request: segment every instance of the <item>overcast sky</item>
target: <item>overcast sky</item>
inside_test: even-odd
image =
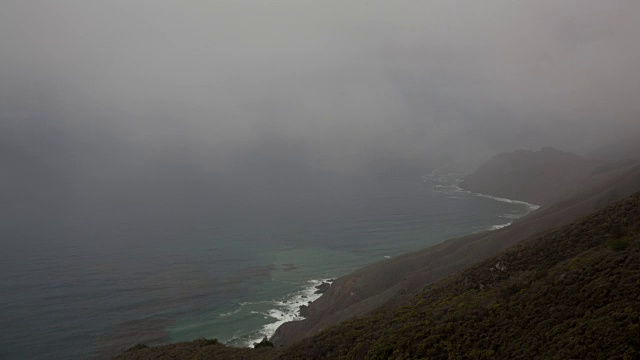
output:
[[[62,172],[84,167],[128,163],[133,168],[161,159],[206,168],[228,169],[242,157],[268,161],[284,157],[320,168],[344,171],[360,168],[377,159],[402,160],[433,166],[453,166],[468,170],[496,152],[549,145],[581,152],[640,127],[640,2],[635,0],[515,1],[403,1],[79,0],[3,0],[0,4],[0,128],[5,168],[32,161]]]

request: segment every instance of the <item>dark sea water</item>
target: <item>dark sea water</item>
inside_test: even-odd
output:
[[[260,199],[231,208],[213,204],[185,209],[165,204],[148,203],[155,210],[149,216],[143,207],[122,216],[99,213],[106,210],[79,211],[73,218],[60,220],[55,215],[43,216],[31,227],[24,224],[4,230],[0,261],[0,359],[83,359],[113,355],[138,342],[157,344],[206,337],[244,346],[270,335],[282,322],[299,318],[297,311],[300,305],[316,298],[313,287],[323,280],[334,278],[371,263],[430,246],[452,237],[501,227],[532,210],[529,205],[458,191],[448,177],[432,176],[412,176],[363,185],[355,184],[334,194],[326,189],[310,189],[303,195],[293,194],[281,202]]]

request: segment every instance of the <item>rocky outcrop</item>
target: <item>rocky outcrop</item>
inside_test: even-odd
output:
[[[330,288],[331,284],[327,282],[323,282],[323,283],[315,287],[317,290],[313,293],[318,294],[322,294],[324,293]]]

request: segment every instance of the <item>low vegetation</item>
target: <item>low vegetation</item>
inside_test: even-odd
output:
[[[222,344],[216,339],[208,339],[202,338],[194,341],[178,343],[153,347],[147,347],[144,345],[134,350],[129,350],[115,358],[121,360],[171,359],[191,360],[230,359],[255,360],[274,359],[278,353],[275,349],[261,342],[262,345],[254,349],[248,348],[236,348]]]

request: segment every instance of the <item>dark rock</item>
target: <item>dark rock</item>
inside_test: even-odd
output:
[[[315,294],[322,294],[328,290],[330,288],[331,284],[327,282],[323,282],[323,283],[315,287],[317,289],[315,292]]]
[[[273,343],[272,343],[265,337],[264,336],[263,340],[258,343],[254,343],[254,347],[255,349],[267,347],[274,347]]]

